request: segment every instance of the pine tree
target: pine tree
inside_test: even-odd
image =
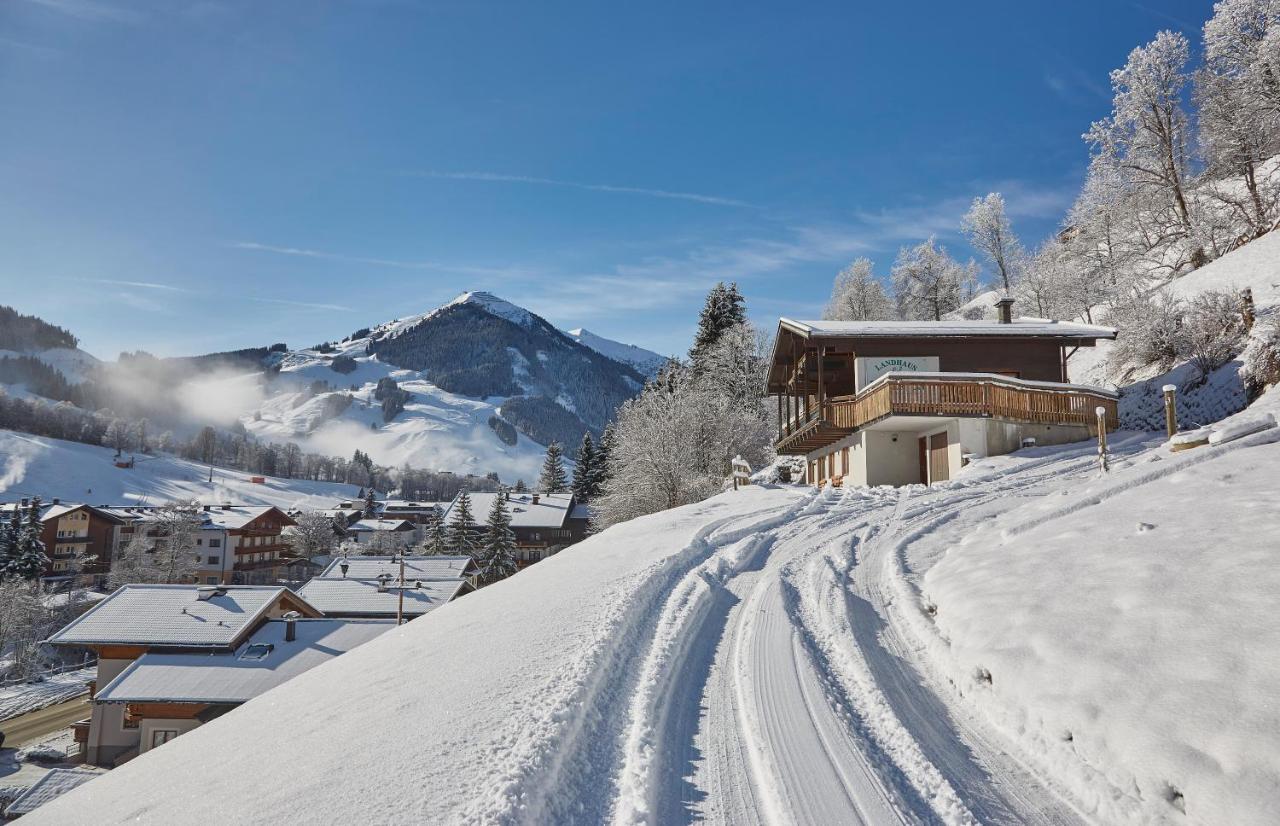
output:
[[[377,509],[375,497],[375,491],[371,486],[364,496],[363,514],[363,518],[372,519],[376,517],[377,513]]]
[[[520,493],[527,492],[528,488],[524,480],[521,478],[517,480],[517,481],[514,487],[514,491]]]
[[[426,549],[429,554],[436,555],[446,555],[449,551],[449,545],[444,516],[438,505],[433,505],[427,530]]]
[[[16,552],[21,516],[20,507],[15,506],[10,519],[0,523],[0,580],[4,579],[8,571],[8,567]]]
[[[601,491],[606,487],[611,475],[611,457],[616,446],[617,437],[616,422],[611,420],[605,427],[602,433],[601,439],[597,447],[596,457],[599,485]]]
[[[49,561],[45,553],[45,547],[40,537],[42,526],[40,519],[40,499],[37,497],[32,500],[26,519],[19,527],[15,548],[10,553],[7,570],[10,575],[29,580],[37,579],[44,571]]]
[[[585,502],[599,495],[600,489],[600,469],[598,463],[598,454],[589,432],[584,434],[582,442],[576,455],[572,487],[572,491],[578,500]]]
[[[472,510],[472,503],[468,492],[465,488],[460,491],[452,509],[453,515],[452,522],[448,525],[447,539],[449,548],[452,553],[463,555],[474,555],[476,550],[476,525]]]
[[[548,447],[538,484],[540,490],[547,493],[562,493],[568,489],[568,478],[563,465],[563,447],[557,442],[553,441]]]
[[[511,575],[518,571],[515,556],[515,534],[511,527],[510,515],[507,510],[506,491],[502,490],[495,497],[487,519],[486,535],[481,553],[485,581],[491,583]]]
[[[693,346],[690,352],[691,358],[696,361],[699,353],[716,343],[723,332],[735,326],[745,323],[747,319],[744,299],[735,282],[726,286],[723,282],[719,282],[710,290],[701,312]]]

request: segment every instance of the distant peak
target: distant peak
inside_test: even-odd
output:
[[[469,291],[461,294],[446,306],[451,306],[465,304],[470,304],[476,306],[493,315],[526,327],[532,323],[532,315],[526,310],[485,291]]]

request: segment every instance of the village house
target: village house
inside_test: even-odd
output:
[[[406,621],[429,613],[472,589],[467,579],[428,579],[410,578],[407,573],[404,585],[400,586],[398,576],[384,575],[380,578],[313,578],[299,589],[298,593],[329,617],[394,619],[400,616]]]
[[[103,766],[116,765],[157,744],[148,739],[144,742],[143,720],[195,719],[182,725],[189,727],[201,722],[198,717],[181,718],[192,708],[168,708],[164,702],[98,702],[99,689],[105,689],[133,663],[150,652],[201,654],[233,654],[266,622],[292,613],[305,618],[320,618],[321,612],[289,589],[276,586],[213,586],[141,584],[124,586],[46,640],[53,646],[89,649],[98,656],[96,679],[90,683],[90,697],[94,700],[90,718],[73,726],[88,763]],[[147,726],[146,736],[163,739],[166,735],[154,735],[152,730],[173,731],[175,726]]]
[[[345,541],[357,546],[379,550],[392,551],[409,547],[420,535],[414,523],[406,519],[394,518],[367,518],[356,521],[347,528]]]
[[[571,493],[509,492],[506,508],[516,540],[517,562],[521,567],[534,563],[586,538],[590,519],[590,509]],[[492,506],[497,493],[469,493],[473,517],[477,521],[477,531],[483,530],[483,523]],[[446,523],[454,521],[457,504],[456,497],[445,516]]]
[[[203,505],[198,515],[200,521],[195,540],[195,553],[199,560],[197,581],[203,584],[266,584],[289,578],[290,548],[283,535],[284,529],[297,523],[275,506]],[[137,531],[145,529],[150,537],[160,538],[154,529],[156,506],[105,507],[99,508],[121,520],[115,534],[114,547],[123,548]]]
[[[780,321],[769,368],[767,392],[776,397],[778,432],[775,448],[780,455],[805,456],[809,481],[862,485],[930,484],[948,479],[972,458],[1011,452],[1026,444],[1058,444],[1088,439],[1098,431],[1096,408],[1103,408],[1104,428],[1117,428],[1117,394],[1105,389],[1071,384],[1068,380],[1068,361],[1079,347],[1093,347],[1099,339],[1115,339],[1115,330],[1092,325],[1012,317],[1012,299],[999,300],[997,321]]]
[[[76,582],[71,584],[95,586],[103,584],[110,567],[116,531],[124,522],[107,509],[93,507],[85,504],[61,503],[57,497],[42,505],[39,516],[41,523],[41,540],[44,544],[49,562],[42,578],[48,582],[67,582],[75,575]],[[26,515],[31,503],[27,498],[17,502],[0,504],[0,519],[10,520],[15,509]]]
[[[414,501],[399,499],[389,499],[378,503],[379,515],[384,518],[391,519],[405,519],[418,524],[429,524],[437,506],[442,514],[449,506],[450,502]]]
[[[193,729],[294,678],[369,641],[396,626],[393,619],[348,619],[300,617],[293,612],[262,622],[232,650],[198,653],[152,649],[132,662],[114,679],[96,692],[94,705],[124,710],[125,718],[135,722],[139,738],[138,753],[143,753]]]

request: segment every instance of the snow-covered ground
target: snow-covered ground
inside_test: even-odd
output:
[[[654,377],[667,362],[668,358],[635,345],[626,344],[603,337],[583,328],[565,331],[569,337],[605,356],[633,367],[643,375],[649,377]]]
[[[323,819],[330,822],[907,823],[1264,823],[1280,804],[1279,649],[1268,605],[1279,585],[1270,537],[1280,532],[1280,430],[1273,428],[1222,444],[1173,454],[1156,436],[1116,433],[1111,473],[1100,476],[1092,443],[1036,448],[975,462],[952,481],[932,488],[824,490],[758,486],[620,525],[290,682],[49,806],[33,822],[66,823],[91,810],[100,822],[201,823]],[[288,766],[293,782],[283,785],[257,769],[262,764]]]
[[[39,495],[47,501],[56,496],[66,501],[93,504],[153,504],[193,498],[206,502],[232,502],[240,504],[308,508],[332,507],[334,502],[351,499],[359,490],[353,485],[268,477],[263,484],[251,483],[252,474],[215,467],[210,485],[209,467],[167,455],[149,457],[138,455],[134,468],[116,468],[112,449],[0,430],[0,501]]]
[[[87,683],[94,679],[97,666],[93,666],[47,677],[42,682],[13,684],[0,687],[0,722],[33,711],[80,696],[88,692]]]

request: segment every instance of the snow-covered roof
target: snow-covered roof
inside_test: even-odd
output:
[[[302,607],[316,614],[320,613],[287,588],[276,586],[218,586],[210,593],[211,586],[151,584],[124,585],[93,608],[51,636],[47,642],[66,645],[133,645],[211,647],[229,647],[285,596],[290,597]],[[205,600],[199,597],[212,593]]]
[[[796,320],[781,318],[781,325],[808,336],[864,338],[922,338],[945,337],[1044,337],[1086,339],[1115,339],[1116,329],[1101,326],[1034,318],[1017,318],[1006,324],[990,320],[913,321],[852,321]]]
[[[100,702],[242,703],[302,673],[371,640],[395,626],[394,619],[297,619],[294,640],[285,641],[286,620],[277,619],[266,622],[231,653],[148,653],[137,659],[94,696]]]
[[[588,504],[582,502],[574,503],[574,505],[569,515],[569,519],[582,520],[589,520],[593,517],[593,512]]]
[[[239,529],[269,512],[277,509],[270,506],[250,506],[223,504],[203,506],[197,513],[202,529],[233,530]],[[104,506],[96,509],[112,516],[131,522],[155,520],[161,507],[149,505],[137,506]]]
[[[447,580],[463,578],[472,572],[474,562],[470,556],[419,555],[405,557],[405,579],[420,579]],[[358,556],[334,557],[318,576],[323,578],[336,579],[344,578],[341,565],[345,561],[348,566],[346,578],[375,580],[383,573],[399,579],[400,564],[398,558],[391,556]]]
[[[314,578],[301,587],[300,594],[327,615],[395,617],[398,609],[400,592],[397,573],[396,580],[383,591],[375,579],[330,578],[320,577]],[[429,612],[450,601],[469,585],[464,579],[413,579],[406,573],[403,608],[405,615],[418,616]]]
[[[513,493],[509,494],[507,508],[513,528],[545,528],[550,529],[563,527],[565,521],[574,505],[573,495],[568,493]],[[473,516],[477,523],[483,523],[498,493],[469,493]],[[446,514],[446,521],[452,521],[457,499]],[[533,502],[535,495],[538,499],[537,503]]]
[[[11,818],[30,813],[40,806],[97,777],[103,773],[81,769],[54,768],[29,787],[4,810],[4,815]]]
[[[413,530],[413,524],[406,519],[391,519],[378,518],[374,519],[360,519],[347,529],[354,532],[401,531]]]

